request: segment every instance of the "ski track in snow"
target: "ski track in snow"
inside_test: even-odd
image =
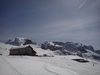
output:
[[[59,74],[55,72],[48,69],[47,67],[48,66],[44,67],[46,71],[47,71],[56,75],[60,75]]]
[[[0,65],[1,68],[0,69],[1,71],[0,71],[0,75],[13,75],[11,74],[19,75],[23,75],[21,73],[17,71],[17,69],[10,64],[4,57],[0,57],[0,61],[1,60],[0,62],[1,62],[3,63],[0,63]],[[1,67],[1,64],[2,65],[6,65],[4,66],[3,66]],[[1,69],[2,68],[4,68],[2,70]],[[6,73],[7,70],[7,74]],[[5,71],[5,72],[4,73],[4,71]],[[9,72],[8,73],[8,71],[9,71]]]
[[[21,72],[20,72],[13,66],[4,58],[3,57],[4,62],[5,62],[9,65],[11,69],[15,71],[17,73],[19,74],[17,75],[22,75]]]
[[[53,65],[49,63],[43,62],[38,60],[34,60],[34,61],[30,59],[27,59],[30,57],[26,58],[28,57],[18,57],[14,56],[16,57],[0,57],[1,59],[0,60],[4,60],[2,61],[6,63],[5,64],[9,66],[10,69],[7,70],[9,71],[10,70],[15,73],[14,75],[41,75],[42,72],[43,74],[44,75],[67,75],[65,74],[72,75],[79,75],[77,73],[72,71],[69,69],[60,68],[60,67]],[[39,71],[40,71],[40,73],[36,73]],[[7,74],[2,74],[5,75]],[[10,74],[12,75],[12,73]]]
[[[0,75],[100,75],[100,71],[99,73],[100,68],[100,64],[98,61],[93,68],[92,64],[93,64],[92,62],[88,63],[80,63],[72,60],[70,60],[74,58],[78,58],[80,57],[72,56],[67,56],[63,57],[65,56],[61,57],[63,56],[51,57],[39,57],[23,56],[0,56]]]
[[[95,66],[93,68],[93,63],[94,61],[88,60],[91,62],[87,63],[81,63],[74,61],[70,60],[72,59],[76,59],[77,58],[78,59],[82,57],[72,56],[65,56],[61,57],[63,56],[58,56],[56,57],[51,58],[50,56],[50,58],[46,57],[37,59],[35,59],[41,62],[45,62],[47,64],[51,64],[58,67],[70,70],[79,74],[80,75],[100,75],[100,70],[99,72],[100,68],[100,63],[95,61],[96,62]],[[31,57],[27,59],[33,60]],[[50,69],[49,69],[50,71],[52,70]]]
[[[74,71],[70,70],[70,68],[66,68],[60,67],[58,66],[48,59],[48,56],[47,59],[45,56],[44,59],[46,58],[47,61],[50,61],[48,62],[47,62],[44,60],[42,59],[41,61],[41,56],[39,60],[35,60],[36,61],[45,63],[44,68],[45,70],[52,73],[56,75],[66,75],[66,74],[70,75],[80,75]],[[32,59],[30,58],[25,58],[31,61],[33,62],[34,60],[32,61]],[[51,56],[50,58],[52,58]],[[61,72],[62,72],[62,73],[61,74]],[[65,74],[64,74],[64,73],[65,73]]]
[[[75,72],[70,70],[71,69],[66,69],[55,66],[54,66],[50,64],[51,65],[47,65],[47,67],[45,69],[50,72],[54,73],[56,75],[64,75],[68,74],[69,75],[77,75],[79,74]]]

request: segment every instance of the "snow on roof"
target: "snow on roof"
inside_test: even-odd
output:
[[[23,46],[11,47],[11,49],[14,49],[25,48],[31,45],[21,45]]]
[[[27,44],[29,45],[25,45],[16,47],[12,47],[11,49],[15,49],[24,48],[30,46],[34,49],[33,50],[37,52],[37,55],[44,55],[42,54],[52,55],[53,57],[54,53],[53,52],[48,49],[49,50],[45,50],[41,48],[37,45]]]

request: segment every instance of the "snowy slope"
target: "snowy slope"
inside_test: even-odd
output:
[[[67,56],[63,56],[47,57],[38,57],[22,56],[0,56],[0,75],[42,75],[40,74],[45,75],[100,75],[100,62],[93,61],[89,60],[91,61],[88,63],[80,63],[72,60],[72,59],[81,58],[81,57],[69,55]],[[94,63],[94,67],[93,65]]]
[[[16,46],[15,46],[3,43],[0,43],[0,54],[5,55],[9,55],[9,49],[13,47],[18,47]]]

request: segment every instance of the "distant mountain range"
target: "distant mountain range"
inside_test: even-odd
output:
[[[8,44],[19,46],[29,44],[35,44],[37,43],[33,42],[29,39],[17,37],[16,38],[12,40],[10,39],[5,43]]]
[[[48,49],[54,52],[54,54],[59,55],[77,55],[82,57],[87,58],[93,59],[100,60],[100,50],[96,50],[92,47],[94,46],[88,45],[84,45],[81,43],[67,42],[63,43],[65,42],[60,42],[56,41],[50,42],[46,41],[40,45],[41,48],[45,50],[49,50]],[[32,42],[32,40],[24,38],[20,38],[18,37],[13,40],[9,40],[5,43],[18,46],[30,44],[35,44],[36,46],[36,43],[34,42]]]
[[[64,42],[66,43],[55,41],[57,42],[46,42],[48,41],[44,42],[45,43],[41,44],[41,48],[47,50],[45,49],[49,49],[55,52],[55,54],[62,55],[76,55],[87,58],[93,59],[100,60],[100,50],[96,50],[92,47],[94,46],[88,45],[89,46],[85,45],[84,45],[81,43],[68,42]]]

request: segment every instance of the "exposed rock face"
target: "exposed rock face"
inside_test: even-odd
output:
[[[66,43],[60,42],[46,42],[48,41],[44,42],[45,43],[41,44],[41,48],[47,50],[45,49],[49,49],[55,52],[55,54],[64,55],[68,55],[72,54],[77,55],[83,57],[96,59],[100,60],[100,54],[98,54],[100,51],[96,51],[95,53],[95,51],[93,47],[94,46],[89,45],[89,46],[81,44],[82,43],[65,42]],[[97,53],[96,54],[96,52],[97,52]]]
[[[100,55],[100,50],[95,50],[95,54],[96,53]]]
[[[25,39],[25,43],[23,45],[29,44],[33,44],[33,42],[31,40],[27,39]]]
[[[61,46],[64,46],[64,43],[60,42],[46,42],[48,41],[44,42],[45,43],[41,44],[41,48],[44,49],[49,49],[53,51],[57,50],[61,50],[63,47]]]
[[[93,47],[89,45],[89,46],[84,45],[80,43],[66,42],[67,43],[59,42],[44,42],[41,46],[41,48],[45,49],[49,49],[54,51],[55,50],[66,50],[74,52],[80,51],[81,52],[86,53],[88,51],[86,49],[93,51],[94,51],[94,48]]]

